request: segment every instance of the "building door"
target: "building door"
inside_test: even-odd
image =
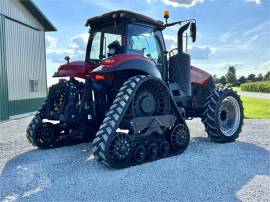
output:
[[[8,88],[8,97],[9,105],[8,103],[9,116],[35,111],[43,98],[45,97],[47,92],[46,69],[45,43],[44,32],[13,20],[5,18],[5,39],[6,61],[7,78]]]

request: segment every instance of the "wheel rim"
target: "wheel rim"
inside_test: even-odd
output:
[[[219,109],[218,114],[218,121],[220,128],[220,129],[225,136],[233,136],[239,127],[241,114],[240,113],[240,107],[238,102],[234,97],[230,96],[227,96],[222,102]]]
[[[119,162],[123,162],[128,161],[131,156],[132,152],[132,148],[131,141],[128,135],[127,135],[123,133],[117,133],[112,140],[110,148],[110,156],[112,160],[119,163]]]
[[[133,117],[148,116],[166,114],[168,114],[170,110],[169,95],[165,92],[167,92],[164,88],[163,84],[155,80],[151,80],[146,82],[141,86],[140,86],[131,104],[131,109],[132,115]]]
[[[43,145],[52,145],[54,142],[55,137],[54,132],[53,125],[48,123],[42,123],[38,128],[36,134],[36,140],[38,144]]]
[[[158,147],[156,143],[153,143],[149,145],[147,149],[147,154],[148,158],[152,160],[152,159],[156,159],[158,155]]]
[[[138,146],[135,150],[134,155],[134,160],[139,163],[144,161],[146,157],[146,151],[145,147],[141,145],[142,146]]]
[[[170,149],[170,146],[168,142],[167,141],[163,141],[160,145],[159,150],[161,156],[165,156],[169,153]]]
[[[187,144],[188,140],[188,130],[186,126],[182,124],[177,124],[172,131],[171,136],[171,143],[172,147],[175,151],[179,151]]]

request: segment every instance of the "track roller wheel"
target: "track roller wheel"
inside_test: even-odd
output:
[[[170,145],[168,141],[165,141],[161,142],[161,143],[159,147],[159,154],[163,157],[168,155],[170,151]]]
[[[189,143],[190,137],[189,131],[186,125],[182,124],[176,124],[173,128],[171,132],[170,138],[171,140],[171,146],[174,151],[182,153],[187,147]]]
[[[109,150],[109,157],[113,164],[118,164],[125,163],[129,161],[132,155],[133,149],[132,142],[130,138],[127,134],[123,133],[116,133],[114,137],[112,138]]]
[[[40,127],[39,125],[38,127],[34,139],[35,137],[35,142],[37,146],[38,147],[42,149],[46,149],[51,148],[56,146],[57,142],[57,138],[55,134],[55,128],[53,124],[51,123],[41,123]]]
[[[142,163],[146,158],[146,150],[144,146],[143,145],[139,145],[141,146],[136,147],[134,153],[134,158],[135,162],[140,163]]]
[[[151,160],[153,160],[157,158],[159,150],[158,151],[158,147],[157,143],[151,143],[147,148],[147,157]]]

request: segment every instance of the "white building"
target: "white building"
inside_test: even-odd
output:
[[[8,119],[13,116],[34,111],[38,108],[47,93],[46,61],[45,42],[45,31],[56,31],[55,27],[50,22],[31,0],[0,0],[0,120]]]

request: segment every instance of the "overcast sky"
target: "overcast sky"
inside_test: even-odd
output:
[[[226,71],[228,66],[232,65],[236,67],[238,76],[243,75],[263,73],[270,71],[270,0],[68,0],[33,0],[37,5],[57,28],[58,32],[47,32],[46,37],[48,75],[49,85],[54,81],[50,79],[60,64],[65,63],[64,56],[69,55],[72,61],[77,60],[84,60],[85,48],[88,34],[88,30],[84,25],[88,18],[116,9],[127,9],[133,11],[139,12],[157,19],[163,20],[162,10],[166,9],[170,10],[171,17],[169,21],[181,20],[191,18],[197,18],[197,24],[198,35],[196,43],[189,42],[189,52],[192,56],[192,64],[219,76],[223,75]],[[176,29],[169,29],[164,34],[168,50],[176,45]]]

